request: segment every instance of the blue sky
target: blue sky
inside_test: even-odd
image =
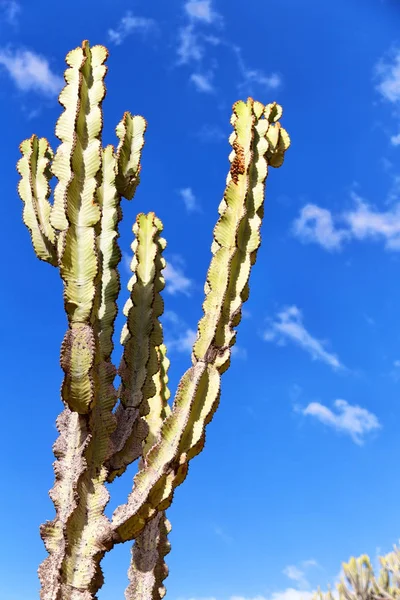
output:
[[[167,597],[176,600],[308,600],[311,590],[337,581],[341,562],[353,555],[387,553],[399,537],[398,432],[400,380],[400,6],[396,0],[295,1],[179,0],[144,2],[124,0],[54,2],[1,0],[0,5],[0,71],[1,191],[3,207],[1,311],[3,426],[0,438],[3,469],[0,503],[3,542],[0,547],[0,600],[33,600],[39,597],[36,569],[45,556],[38,525],[54,514],[48,491],[53,486],[52,445],[56,437],[55,420],[61,409],[59,350],[66,326],[61,281],[55,270],[36,259],[22,218],[22,204],[16,193],[18,144],[33,133],[47,137],[55,149],[54,124],[61,111],[56,99],[61,87],[65,54],[86,39],[110,48],[103,144],[116,142],[114,129],[126,109],[148,119],[141,184],[133,202],[124,201],[120,243],[124,254],[120,308],[126,301],[132,225],[138,212],[154,210],[164,223],[164,234],[168,241],[164,325],[171,358],[170,380],[172,391],[190,362],[190,347],[201,311],[204,280],[210,257],[211,234],[228,167],[231,104],[250,95],[264,103],[276,100],[285,108],[282,122],[293,140],[282,169],[269,172],[262,246],[251,279],[251,290],[231,367],[224,377],[221,405],[208,430],[205,451],[191,463],[189,477],[177,491],[168,515],[172,524]],[[106,584],[99,594],[99,600],[123,599],[130,545],[116,548],[104,561]],[[126,498],[135,469],[113,484],[109,513]],[[117,342],[124,319],[117,317]],[[117,364],[121,353],[118,342],[114,355]]]

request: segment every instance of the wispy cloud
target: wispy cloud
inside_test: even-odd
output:
[[[382,59],[378,62],[375,68],[375,76],[379,81],[376,88],[383,98],[392,103],[396,103],[400,101],[400,49],[395,49],[388,58]]]
[[[364,443],[364,437],[369,433],[382,427],[376,415],[366,409],[356,405],[351,405],[346,401],[342,399],[338,399],[334,401],[335,412],[326,406],[318,402],[312,402],[302,409],[296,408],[296,411],[308,416],[312,416],[324,424],[331,427],[337,431],[349,435],[356,444],[361,445]]]
[[[247,349],[235,344],[235,345],[231,347],[231,352],[232,356],[238,359],[242,360],[246,360],[247,358]]]
[[[233,537],[227,534],[220,526],[216,525],[215,527],[214,525],[214,530],[215,534],[219,537],[225,542],[229,543],[233,542]]]
[[[197,336],[197,331],[189,327],[184,320],[173,311],[166,311],[162,318],[164,324],[166,344],[168,350],[173,352],[174,351],[185,353],[190,353]]]
[[[198,201],[191,187],[183,188],[178,191],[178,192],[182,199],[188,212],[200,212],[200,207]]]
[[[378,61],[374,71],[375,78],[378,82],[376,88],[382,98],[393,106],[395,114],[399,117],[400,115],[400,48],[390,50],[392,51],[384,58]],[[392,145],[396,146],[400,145],[400,133],[390,136],[390,141]]]
[[[308,589],[310,587],[307,579],[303,570],[300,569],[294,565],[289,565],[282,571],[286,576],[297,584],[300,588],[304,588]]]
[[[324,346],[326,342],[317,339],[310,334],[305,328],[301,311],[295,306],[290,306],[279,312],[275,320],[269,322],[269,325],[263,336],[266,341],[274,341],[283,346],[288,341],[293,342],[309,353],[314,360],[319,360],[326,363],[334,369],[343,369],[344,367],[337,356],[327,351]]]
[[[212,143],[219,142],[223,140],[228,140],[229,133],[225,133],[220,127],[214,125],[206,124],[199,129],[196,135],[202,142],[208,143]]]
[[[189,296],[191,295],[193,286],[193,281],[183,274],[183,262],[181,257],[175,255],[169,259],[163,272],[166,282],[166,286],[165,291],[172,295],[179,293]]]
[[[19,3],[15,0],[0,0],[0,13],[4,20],[11,25],[16,25],[19,16],[21,12],[21,7]]]
[[[213,9],[211,0],[190,0],[184,4],[185,11],[190,19],[210,24],[223,21],[222,16],[218,12]]]
[[[400,251],[400,202],[393,205],[390,210],[380,211],[373,208],[353,192],[352,197],[356,205],[354,209],[336,216],[332,215],[331,211],[319,207],[313,204],[308,204],[301,209],[300,215],[294,222],[292,226],[292,233],[301,241],[307,243],[315,243],[327,250],[341,250],[345,241],[354,240],[382,240],[387,250]],[[396,193],[394,189],[389,196],[389,201],[395,198]]]
[[[193,61],[197,62],[201,60],[204,54],[204,48],[201,44],[195,31],[195,27],[193,23],[191,23],[180,29],[179,34],[177,53],[179,58],[178,63],[180,65],[184,65]]]
[[[396,146],[400,145],[400,133],[396,135],[395,135],[390,138],[392,145]]]
[[[6,70],[14,82],[18,89],[25,92],[34,91],[50,96],[57,95],[61,90],[64,84],[64,80],[52,71],[48,61],[45,57],[28,50],[18,49],[14,51],[7,49],[0,49],[0,63]]]
[[[319,567],[318,562],[314,559],[309,559],[301,562],[300,567],[296,565],[290,565],[286,566],[283,570],[283,574],[293,581],[295,581],[299,589],[309,589],[310,585],[306,575],[306,571],[313,567]]]
[[[241,77],[241,80],[238,85],[239,90],[246,94],[252,93],[256,85],[258,89],[263,89],[266,91],[276,89],[281,86],[282,82],[281,76],[277,72],[272,72],[267,75],[263,70],[251,68],[246,65],[242,55],[242,51],[240,47],[236,46],[231,46],[236,56],[238,66]]]
[[[213,74],[211,71],[206,74],[192,73],[190,77],[190,80],[194,85],[199,92],[209,93],[213,93],[215,91],[212,82]]]
[[[184,11],[187,18],[187,22],[179,31],[177,53],[179,58],[178,64],[182,65],[194,62],[200,62],[204,56],[206,45],[218,45],[219,39],[217,36],[204,32],[204,26],[210,27],[221,26],[223,23],[223,17],[213,8],[211,0],[190,0],[184,4]]]
[[[292,233],[303,242],[314,242],[328,250],[337,250],[341,248],[343,240],[349,237],[350,233],[346,230],[337,228],[334,223],[332,215],[330,211],[313,204],[307,204],[301,209],[299,217],[295,220],[292,226]]]
[[[108,34],[109,40],[117,45],[119,45],[130,35],[137,32],[143,35],[146,35],[157,30],[157,25],[155,19],[134,15],[132,12],[128,11],[121,19],[119,23],[115,29],[109,29]]]
[[[186,19],[186,23],[179,29],[177,50],[178,60],[178,65],[196,65],[195,70],[190,76],[189,79],[197,91],[204,93],[210,93],[214,92],[214,87],[212,82],[214,70],[217,66],[217,61],[213,59],[211,68],[204,70],[203,60],[206,54],[206,47],[215,46],[219,44],[220,40],[213,32],[212,28],[220,28],[223,24],[223,17],[214,9],[212,0],[188,0],[183,6]]]

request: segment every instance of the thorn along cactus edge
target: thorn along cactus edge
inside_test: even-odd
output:
[[[212,255],[205,286],[204,314],[199,323],[192,354],[192,365],[180,379],[173,402],[169,404],[168,365],[161,324],[165,240],[161,236],[163,225],[153,212],[138,215],[134,227],[132,274],[128,287],[130,294],[123,311],[126,318],[121,337],[124,352],[118,369],[111,363],[114,327],[120,283],[118,267],[122,255],[118,245],[118,224],[122,217],[121,198],[132,199],[138,184],[146,120],[126,112],[116,129],[119,145],[102,147],[102,103],[105,93],[107,48],[85,42],[67,55],[66,84],[58,98],[64,110],[56,124],[56,135],[61,142],[54,155],[46,139],[33,136],[21,143],[19,194],[24,204],[23,219],[30,232],[36,256],[61,270],[68,326],[61,348],[61,365],[64,375],[61,391],[64,408],[57,420],[58,438],[53,446],[55,479],[50,495],[55,507],[55,517],[40,528],[48,555],[39,568],[42,600],[93,600],[104,582],[100,561],[117,543],[134,541],[126,600],[154,600],[165,595],[163,582],[169,572],[163,558],[171,549],[167,538],[171,528],[165,512],[172,502],[174,489],[186,479],[189,461],[204,449],[205,430],[219,404],[221,375],[228,369],[243,304],[249,297],[248,279],[259,247],[267,166],[280,167],[291,140],[279,123],[282,108],[274,102],[265,106],[251,99],[234,103],[232,119],[230,169],[213,236]],[[127,503],[118,507],[110,519],[103,513],[110,496],[106,485],[122,474],[136,458],[140,460]],[[51,176],[57,177],[53,204],[49,203]],[[122,381],[117,390],[113,384],[117,373]]]

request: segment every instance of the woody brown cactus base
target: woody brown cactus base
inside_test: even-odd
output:
[[[122,332],[123,355],[118,370],[112,365],[113,336],[120,282],[118,270],[121,254],[118,244],[118,224],[121,219],[121,197],[132,199],[139,181],[140,159],[146,126],[144,118],[126,113],[116,130],[119,141],[117,148],[101,146],[102,116],[107,50],[98,45],[91,48],[87,41],[67,55],[66,84],[59,97],[64,110],[56,125],[56,135],[62,141],[54,155],[46,139],[33,136],[21,144],[19,193],[24,204],[23,217],[38,257],[59,268],[64,287],[64,304],[69,325],[61,346],[61,364],[64,374],[61,392],[64,409],[57,420],[59,436],[54,445],[55,484],[50,493],[57,515],[40,528],[48,556],[39,568],[42,600],[93,600],[104,581],[100,561],[115,544],[134,540],[126,600],[155,600],[165,595],[163,583],[168,571],[163,559],[170,549],[167,537],[171,527],[164,512],[172,502],[174,490],[186,477],[189,461],[204,448],[206,427],[217,408],[220,396],[220,376],[228,368],[243,304],[249,296],[248,280],[259,246],[267,166],[280,167],[290,143],[287,133],[278,122],[283,110],[275,102],[266,106],[250,98],[233,106],[230,164],[224,196],[219,206],[219,217],[213,233],[212,256],[205,286],[204,314],[200,321],[192,355],[192,364],[180,381],[172,405],[168,405],[168,364],[161,324],[165,240],[161,237],[162,223],[153,213],[139,214],[134,225],[132,276],[128,286],[130,296],[123,309],[127,320]],[[111,520],[103,513],[110,496],[105,484],[114,481],[137,458],[140,462],[127,503],[116,508]],[[57,177],[53,204],[49,204],[51,176]],[[118,390],[113,386],[117,372],[122,379]]]

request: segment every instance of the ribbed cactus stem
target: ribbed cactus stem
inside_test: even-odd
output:
[[[61,391],[64,408],[57,420],[59,436],[53,447],[55,482],[50,494],[57,514],[40,528],[48,555],[39,568],[42,600],[94,600],[104,580],[100,562],[116,543],[134,542],[125,596],[127,600],[157,600],[165,596],[164,580],[169,572],[164,560],[171,548],[167,537],[172,528],[166,514],[175,490],[186,478],[189,461],[204,448],[206,428],[219,405],[221,377],[228,367],[243,304],[249,296],[249,277],[259,247],[266,178],[269,166],[280,167],[291,140],[280,125],[281,107],[274,102],[265,106],[250,98],[233,106],[230,167],[213,237],[203,310],[192,354],[192,365],[180,380],[171,406],[169,402],[168,373],[169,364],[160,319],[162,314],[166,241],[160,236],[164,226],[153,212],[138,215],[133,228],[131,275],[124,311],[126,318],[121,337],[123,352],[118,370],[111,361],[118,295],[120,291],[118,227],[122,217],[121,198],[132,199],[140,180],[142,147],[147,124],[143,117],[126,112],[116,129],[118,145],[102,147],[102,135],[107,49],[85,42],[67,55],[66,85],[58,98],[64,109],[55,127],[60,143],[54,155],[46,139],[33,136],[21,144],[19,193],[24,205],[23,218],[38,258],[58,268],[63,283],[67,328],[61,347],[60,363],[64,374]],[[109,520],[104,511],[110,496],[107,486],[135,460],[140,459],[131,494]],[[365,591],[369,577],[360,578],[354,566],[348,575]],[[49,184],[52,175],[58,179],[51,205]],[[118,391],[113,383],[117,372],[122,380]],[[389,589],[385,579],[379,580],[380,589]]]

